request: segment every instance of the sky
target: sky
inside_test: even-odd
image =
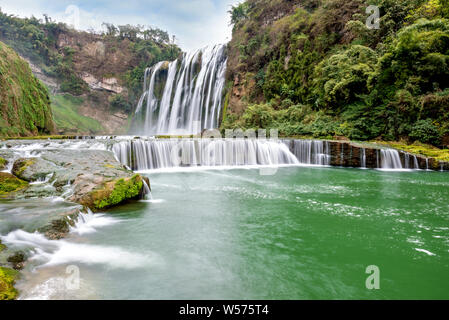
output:
[[[58,22],[64,22],[78,29],[85,30],[92,28],[96,30],[101,30],[103,21],[117,25],[130,24],[136,25],[138,24],[153,27],[157,27],[168,32],[176,37],[176,43],[185,51],[192,51],[206,46],[230,41],[232,28],[229,24],[230,18],[227,12],[231,6],[243,0],[94,0],[60,0],[56,1],[34,0],[0,0],[0,7],[3,12],[21,17],[29,17],[33,15],[38,18],[43,18],[43,14],[47,14],[54,20]]]

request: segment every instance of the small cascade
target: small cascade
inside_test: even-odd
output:
[[[400,156],[398,151],[394,149],[381,149],[380,152],[380,158],[381,168],[384,169],[401,169],[403,168],[401,162]]]
[[[427,157],[426,160],[426,170],[429,170],[429,161]]]
[[[148,170],[166,168],[204,166],[244,166],[298,164],[300,163],[295,156],[290,151],[286,145],[280,141],[263,139],[151,139],[147,140],[139,139],[117,142],[112,148],[113,151],[120,162],[134,170]]]
[[[226,56],[226,45],[218,45],[213,47],[207,47],[192,53],[186,53],[180,58],[172,62],[160,62],[145,71],[143,93],[138,103],[132,131],[143,135],[172,134],[198,134],[204,129],[218,128],[221,114],[227,57]]]
[[[344,164],[344,144],[340,144],[341,148],[340,161],[340,165],[343,166]]]
[[[409,169],[410,167],[410,154],[408,153],[404,153],[404,167],[405,169]]]
[[[152,195],[151,190],[146,181],[143,178],[143,185],[142,200],[153,200],[153,199]]]
[[[293,153],[301,164],[322,165],[329,165],[331,157],[330,152],[329,141],[313,140],[293,140]]]
[[[414,163],[414,169],[420,169],[419,166],[419,165],[416,155],[413,155]]]
[[[360,158],[361,168],[366,168],[366,149],[364,148],[360,148]]]

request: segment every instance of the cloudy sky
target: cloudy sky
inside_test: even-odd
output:
[[[4,12],[22,17],[29,17],[33,15],[42,19],[44,12],[55,20],[65,22],[80,29],[86,30],[90,28],[100,30],[103,22],[107,22],[117,24],[138,24],[148,26],[158,27],[176,36],[178,45],[185,51],[193,50],[210,44],[223,43],[229,41],[231,36],[231,30],[228,11],[232,5],[242,1],[240,0],[93,0],[60,0],[56,1],[40,0],[0,0],[0,8]]]

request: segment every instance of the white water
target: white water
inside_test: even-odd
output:
[[[218,45],[213,47],[207,47],[192,53],[184,53],[181,59],[170,62],[160,62],[145,71],[143,92],[136,109],[136,127],[134,131],[144,135],[169,134],[197,134],[203,129],[212,129],[218,127],[222,105],[226,66],[226,45]]]
[[[403,169],[403,168],[399,154],[398,150],[392,149],[381,149],[380,152],[380,158],[381,168],[384,169]]]
[[[366,152],[365,148],[360,148],[360,158],[361,168],[366,168]]]
[[[190,167],[200,166],[204,167],[225,166],[262,166],[292,164],[300,164],[300,161],[290,151],[286,144],[276,140],[240,139],[161,139],[123,141],[115,144],[112,149],[119,161],[123,164],[128,166],[134,170],[143,170],[167,168]]]
[[[28,260],[36,263],[38,268],[58,265],[70,263],[97,264],[104,264],[111,268],[125,268],[129,269],[143,267],[151,261],[153,257],[140,255],[129,252],[117,247],[88,245],[67,240],[50,240],[40,233],[30,233],[19,229],[9,233],[5,236],[1,237],[2,242],[12,249],[20,249],[31,250],[31,256]],[[80,213],[79,218],[75,225],[71,230],[71,234],[83,235],[96,232],[98,228],[102,228],[120,222],[120,220],[101,214],[95,214],[89,212],[86,214]]]
[[[331,160],[329,142],[325,141],[317,140],[292,140],[293,146],[293,153],[301,164],[324,165],[329,165]]]

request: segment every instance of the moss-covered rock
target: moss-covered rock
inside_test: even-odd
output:
[[[4,158],[0,157],[0,170],[4,170],[8,162]]]
[[[0,172],[0,196],[8,194],[12,192],[18,191],[26,187],[28,184],[27,182],[20,179],[11,174],[3,172]]]
[[[21,177],[26,169],[30,166],[34,164],[36,162],[36,158],[22,158],[15,161],[12,169],[12,173],[18,177]]]
[[[8,257],[7,261],[12,264],[12,265],[15,270],[19,270],[23,269],[25,261],[26,261],[26,256],[24,252],[22,251],[18,251]]]
[[[0,115],[0,136],[6,137],[45,134],[52,133],[54,130],[53,118],[50,106],[50,101],[47,89],[32,73],[28,63],[24,60],[13,50],[2,42],[0,42]]]
[[[142,177],[137,174],[129,178],[122,178],[107,182],[91,192],[90,194],[92,202],[89,206],[97,209],[101,209],[115,205],[116,205],[125,201],[139,196],[143,186]]]
[[[13,300],[17,298],[18,294],[18,292],[14,287],[15,280],[18,278],[18,272],[15,270],[8,268],[0,267],[0,300]]]

